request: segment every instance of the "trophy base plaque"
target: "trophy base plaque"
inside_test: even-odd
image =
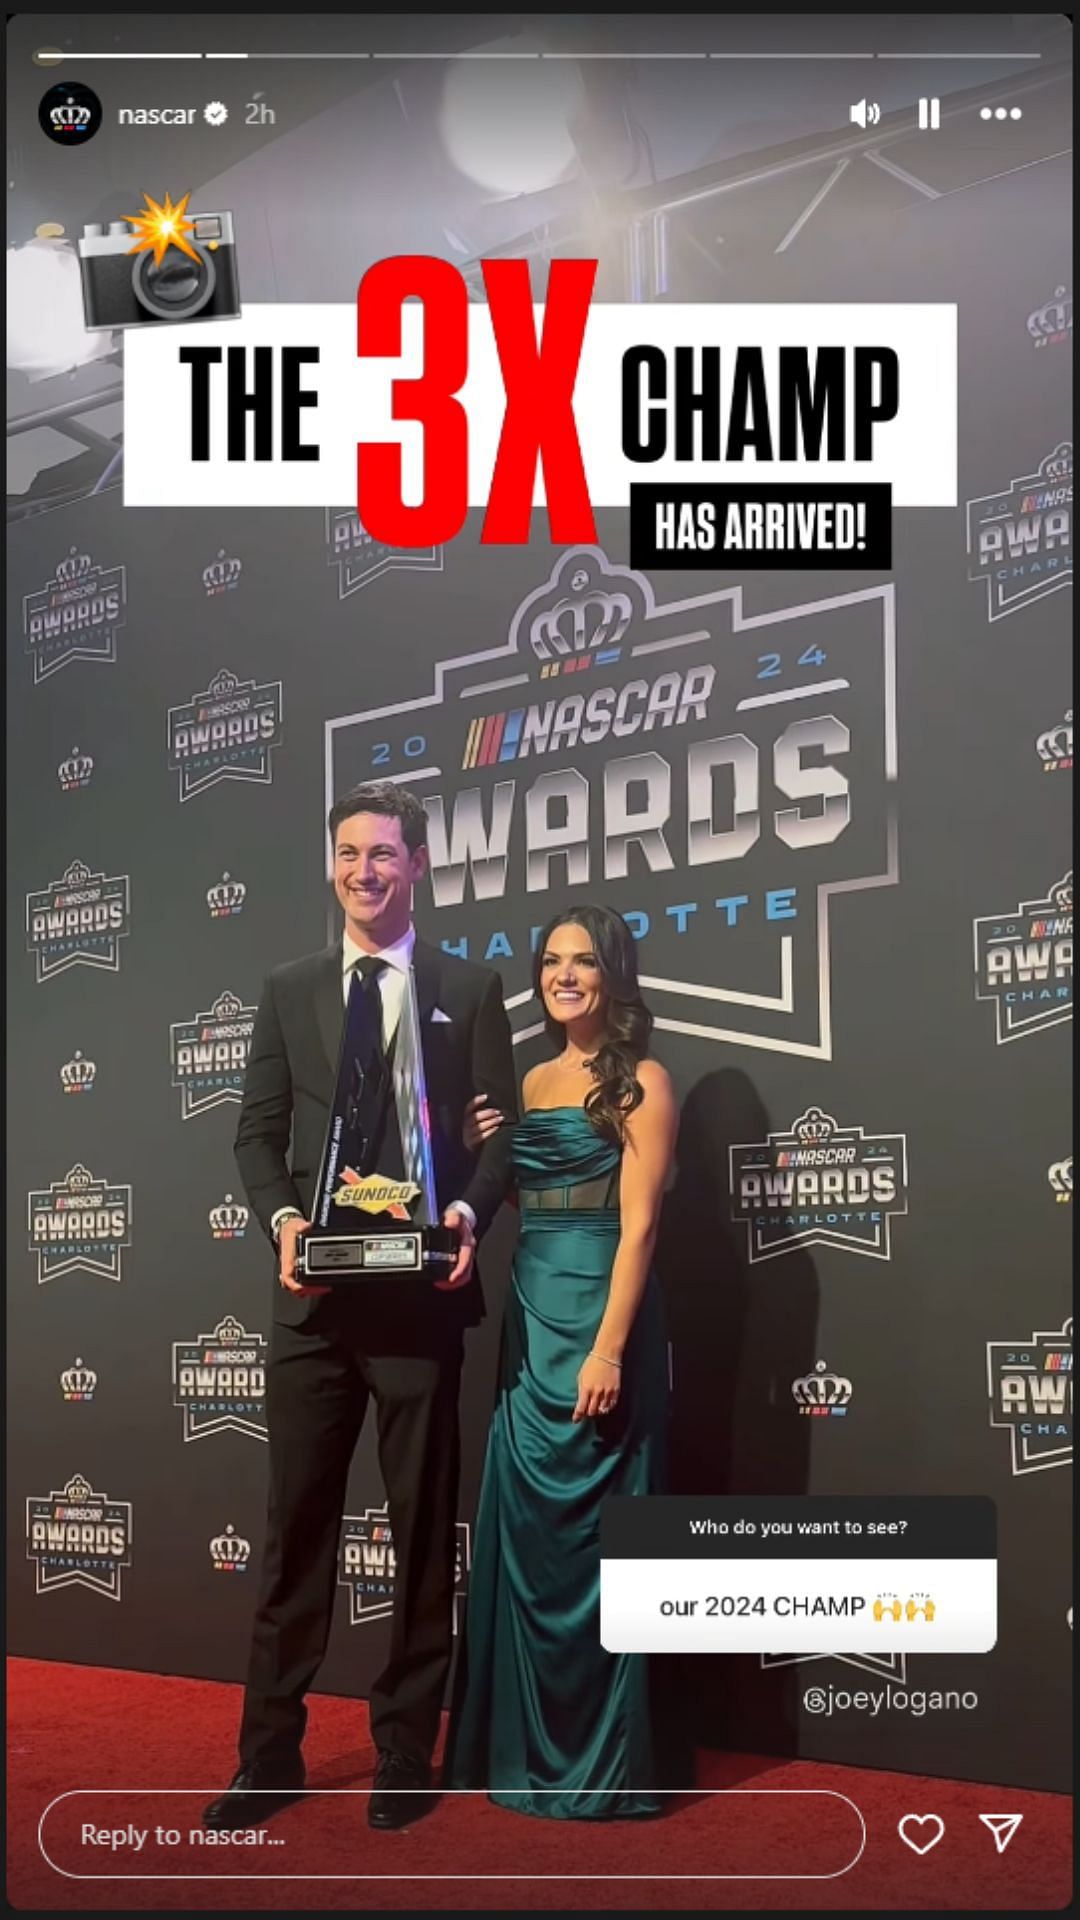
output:
[[[431,1270],[449,1272],[458,1257],[459,1243],[455,1230],[438,1226],[425,1226],[403,1231],[386,1233],[368,1232],[310,1237],[302,1234],[297,1241],[297,1276],[323,1281],[348,1282]]]

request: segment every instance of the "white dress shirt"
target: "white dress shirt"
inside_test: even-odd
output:
[[[342,971],[343,1002],[347,1006],[354,971],[359,961],[367,957],[377,958],[387,963],[378,975],[382,1012],[382,1039],[384,1049],[388,1049],[398,1024],[404,994],[406,977],[411,967],[416,930],[411,926],[400,940],[370,956],[352,940],[347,931],[343,934]],[[297,1208],[285,1207],[276,1211],[271,1220],[271,1233],[276,1240],[280,1225],[287,1217],[301,1217]],[[461,1200],[451,1203],[470,1223],[475,1232],[476,1220],[474,1209]]]

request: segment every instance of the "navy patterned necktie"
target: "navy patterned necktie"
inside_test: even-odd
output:
[[[386,1058],[383,1040],[382,1003],[379,979],[389,963],[377,956],[367,955],[354,964],[349,1003],[350,1010],[355,1001],[366,1010],[361,1016],[369,1050],[380,1059]]]

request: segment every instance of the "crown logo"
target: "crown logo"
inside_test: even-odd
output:
[[[1061,912],[1071,912],[1073,907],[1073,876],[1071,871],[1050,889],[1049,899],[1052,905]]]
[[[89,123],[91,116],[90,107],[75,104],[69,96],[68,101],[51,109],[49,116],[51,122],[54,127],[70,130],[80,130]]]
[[[229,1571],[241,1571],[246,1568],[251,1554],[251,1546],[248,1540],[236,1534],[234,1527],[230,1523],[222,1534],[210,1540],[209,1549],[216,1570]]]
[[[56,572],[57,583],[70,584],[86,576],[91,570],[93,562],[88,554],[82,554],[73,546],[70,550],[69,555],[58,564]]]
[[[633,605],[626,592],[606,589],[592,584],[588,570],[578,567],[571,576],[572,597],[565,597],[534,617],[529,628],[530,643],[537,659],[541,661],[572,655],[586,655],[597,649],[618,648],[633,617]]]
[[[1072,301],[1064,285],[1059,285],[1054,290],[1052,300],[1029,316],[1026,327],[1037,346],[1044,344],[1045,338],[1065,331],[1072,326]]]
[[[1063,722],[1039,735],[1036,742],[1037,750],[1044,762],[1072,756],[1072,724],[1073,716],[1071,708],[1066,714]]]
[[[1065,478],[1073,473],[1073,450],[1072,443],[1064,442],[1058,445],[1041,464],[1039,471],[1040,477],[1048,479]]]
[[[828,1141],[837,1130],[837,1122],[819,1108],[811,1107],[794,1124],[791,1131],[793,1136],[804,1144],[820,1144]]]
[[[240,912],[246,897],[246,887],[244,883],[232,880],[228,872],[222,875],[221,881],[207,890],[206,897],[211,917],[226,917]]]
[[[74,887],[84,885],[92,878],[90,869],[82,861],[73,861],[63,875],[61,884]]]
[[[213,1004],[211,1008],[211,1014],[216,1018],[222,1020],[232,1020],[242,1011],[242,1002],[231,992],[226,989]]]
[[[76,1051],[74,1058],[60,1068],[60,1075],[63,1091],[69,1094],[81,1093],[92,1089],[96,1075],[96,1063],[85,1058],[80,1051]]]
[[[851,1401],[852,1385],[850,1379],[828,1370],[824,1360],[819,1360],[811,1374],[795,1379],[792,1383],[792,1394],[799,1407],[811,1408],[821,1406],[845,1406]]]
[[[242,562],[235,558],[226,557],[224,549],[220,549],[216,560],[204,569],[202,576],[204,587],[209,595],[218,594],[236,585],[242,570]]]
[[[96,1498],[91,1486],[84,1476],[77,1473],[67,1484],[63,1491],[64,1498],[73,1503],[84,1503]]]
[[[1071,1197],[1073,1186],[1073,1159],[1071,1156],[1051,1164],[1048,1169],[1048,1180],[1058,1202],[1067,1202]]]
[[[65,1400],[83,1401],[91,1398],[98,1383],[98,1374],[91,1368],[87,1367],[79,1356],[73,1366],[61,1372],[60,1382]]]
[[[227,669],[222,669],[213,678],[207,690],[208,697],[217,697],[234,692],[240,685],[238,677]]]
[[[80,754],[79,749],[74,747],[69,758],[60,763],[57,770],[59,780],[62,790],[66,791],[85,786],[89,783],[94,767],[93,758],[87,754]]]
[[[223,1345],[237,1345],[249,1338],[245,1328],[232,1316],[227,1316],[215,1327],[213,1336],[215,1343]]]
[[[232,1194],[226,1194],[224,1203],[210,1209],[208,1216],[214,1239],[224,1239],[243,1236],[247,1226],[249,1217],[249,1208],[234,1201]]]
[[[66,1176],[65,1186],[72,1192],[88,1190],[97,1184],[88,1170],[82,1164],[77,1164]]]

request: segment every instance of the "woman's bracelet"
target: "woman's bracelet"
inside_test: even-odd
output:
[[[598,1358],[606,1364],[610,1365],[621,1371],[622,1367],[622,1362],[600,1354],[594,1349],[592,1352],[592,1357]]]

